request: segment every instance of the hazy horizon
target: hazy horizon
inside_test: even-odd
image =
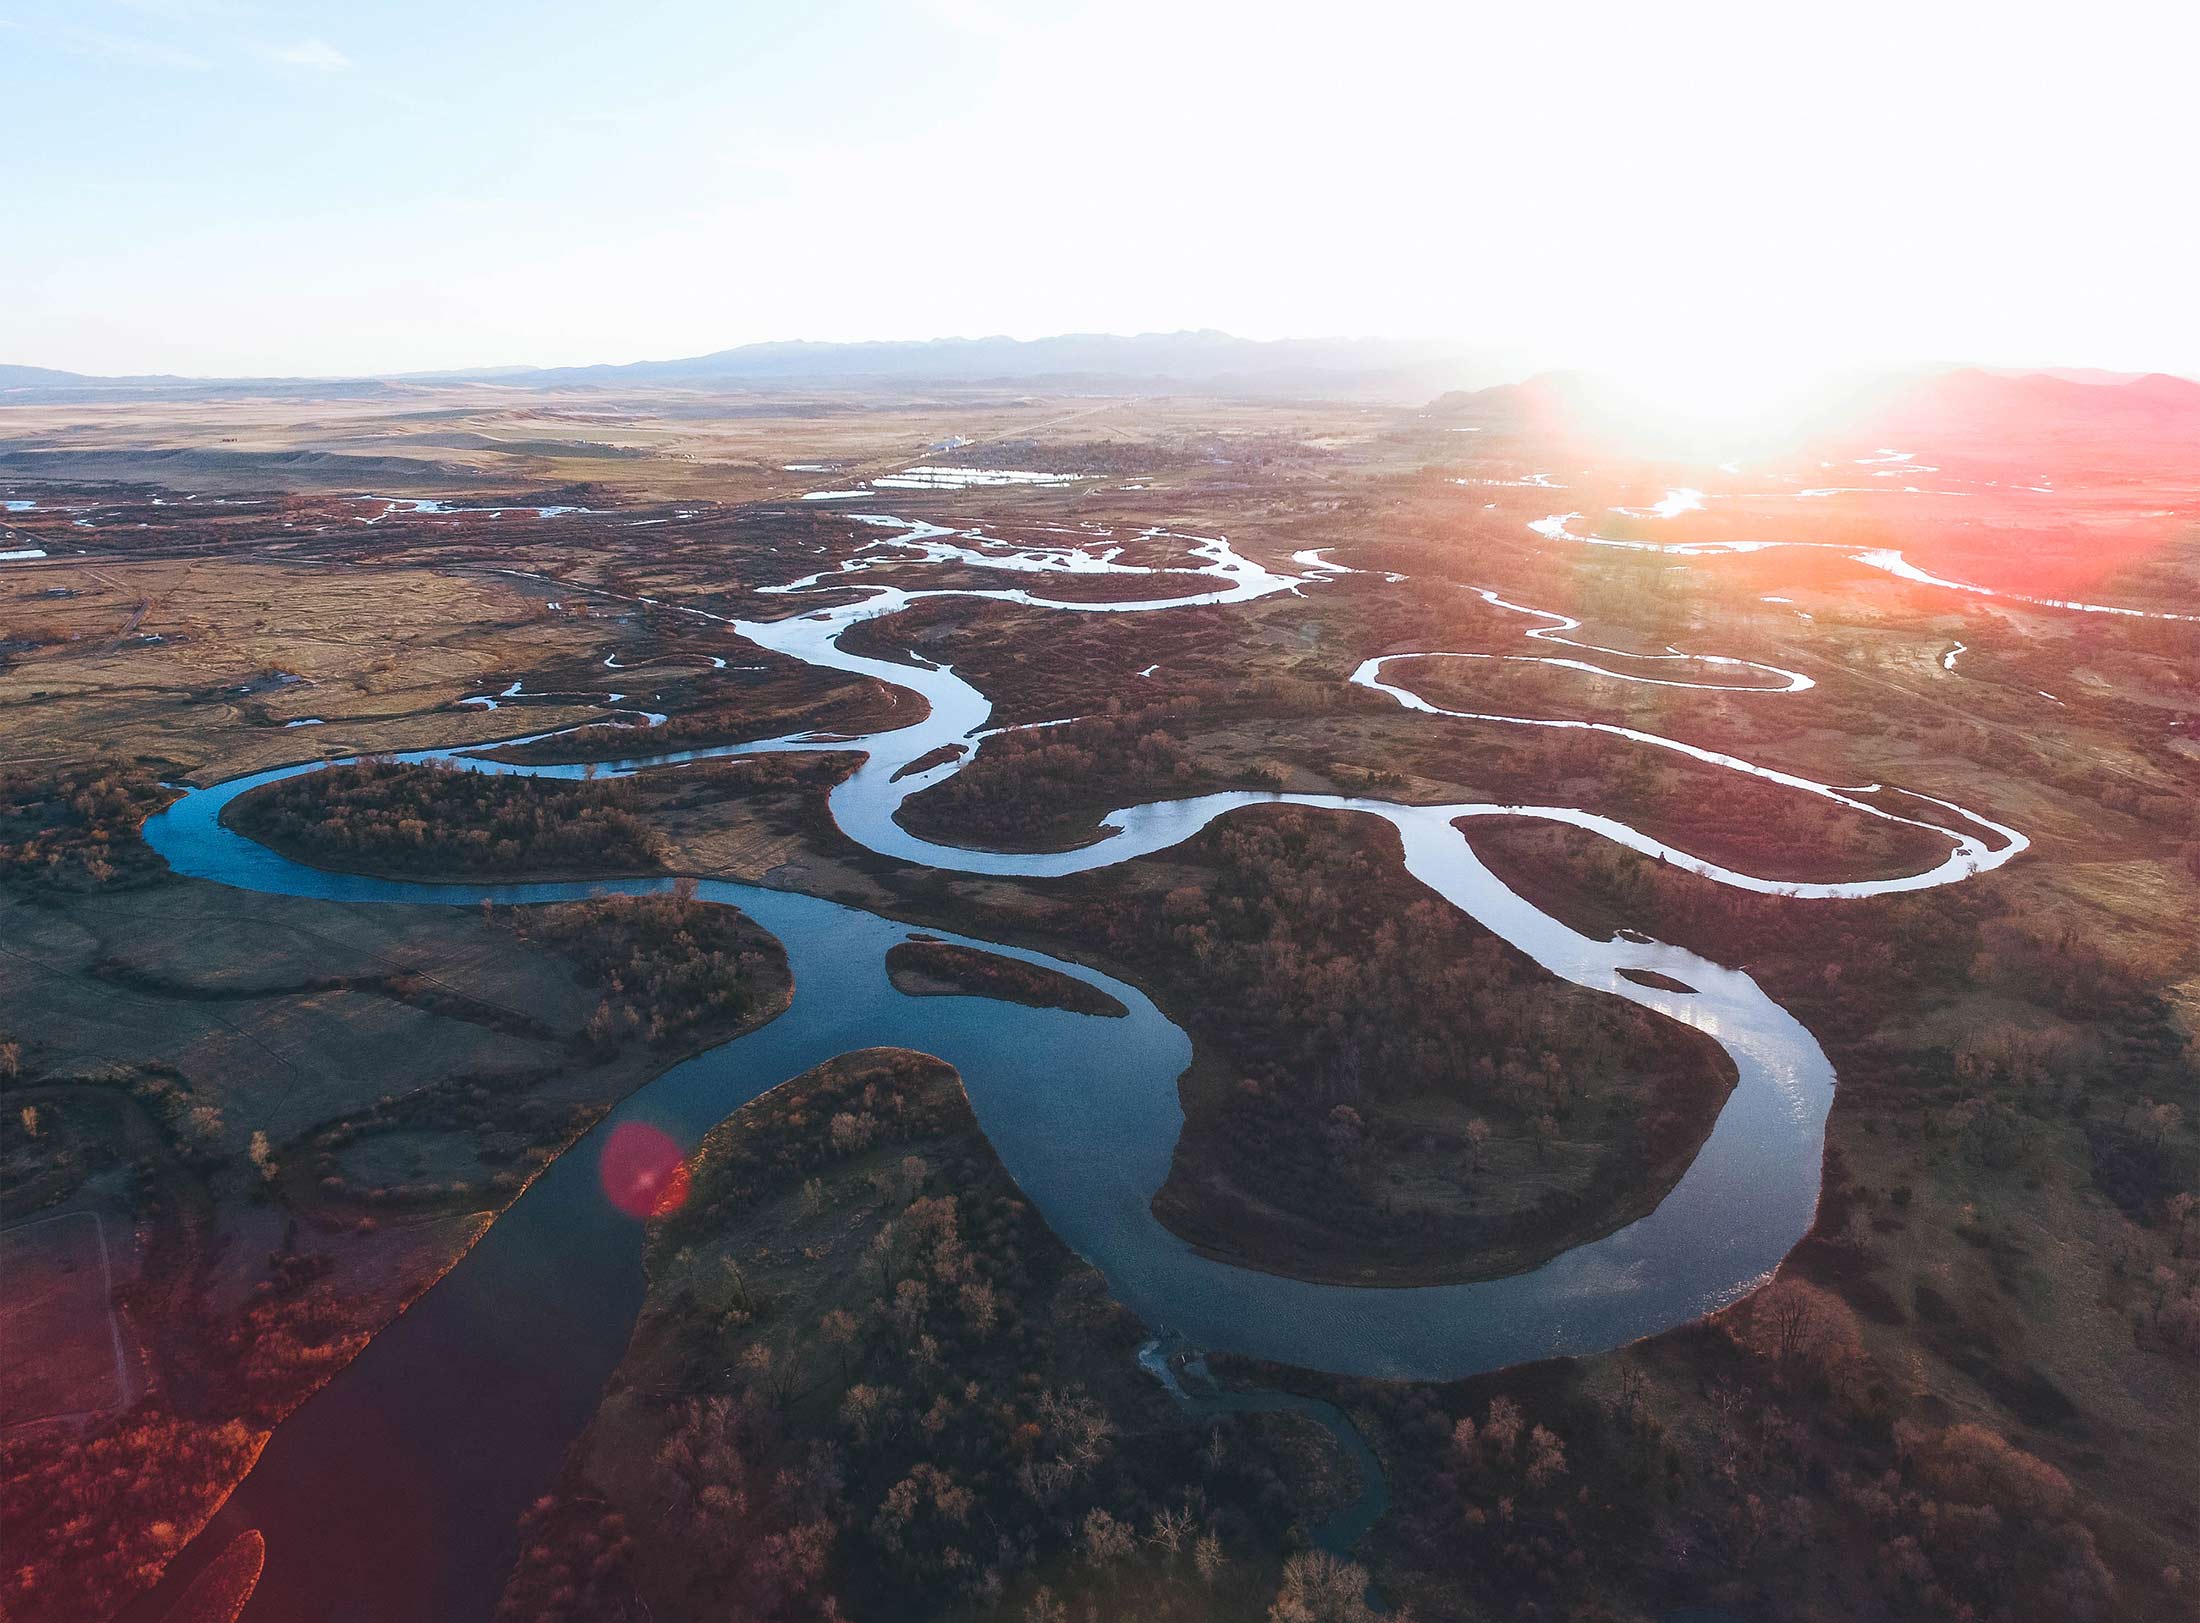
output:
[[[1330,8],[845,1],[793,14],[728,15],[690,0],[646,0],[613,21],[589,6],[262,5],[246,0],[16,0],[0,6],[0,39],[21,70],[11,107],[22,153],[9,213],[26,238],[0,276],[0,356],[86,374],[350,376],[684,356],[759,341],[1218,329],[1257,339],[1309,333],[1452,336],[1566,367],[1717,374],[1934,362],[2200,372],[2184,279],[2200,251],[2200,221],[2179,207],[2184,67],[2200,47],[2200,20],[2127,4],[2089,11],[2083,29],[2003,11],[1874,7],[1780,13],[1733,5],[1465,15],[1377,5],[1341,24]]]
[[[1137,331],[1069,330],[1032,333],[938,333],[826,339],[798,335],[743,339],[729,344],[701,343],[673,352],[542,363],[505,361],[449,362],[408,368],[368,367],[357,370],[279,373],[182,373],[140,368],[98,372],[47,362],[24,362],[0,353],[0,366],[26,366],[100,380],[166,376],[204,382],[249,381],[262,378],[292,381],[487,379],[493,375],[661,365],[754,349],[914,348],[1008,342],[1033,345],[1065,340],[1119,341],[1196,338],[1267,344],[1420,346],[1434,356],[1486,362],[1498,375],[1486,381],[1517,381],[1544,374],[1577,371],[1594,376],[1607,371],[1594,361],[1509,353],[1467,337],[1292,333],[1254,338],[1224,329],[1181,327]],[[1848,367],[1829,365],[1812,369],[1819,376],[1926,373],[1974,368],[2006,374],[2094,375],[2110,381],[2165,374],[2200,382],[2200,367],[2107,367],[2082,358],[1983,359],[1971,356],[1921,356]]]

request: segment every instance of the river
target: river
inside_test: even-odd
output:
[[[237,1494],[156,1595],[165,1596],[232,1531],[258,1526],[268,1538],[268,1568],[247,1618],[484,1618],[509,1567],[519,1511],[548,1486],[622,1352],[643,1292],[640,1227],[605,1198],[595,1175],[600,1145],[617,1124],[646,1121],[688,1144],[750,1098],[828,1057],[866,1045],[916,1047],[955,1065],[1002,1163],[1064,1241],[1101,1270],[1115,1295],[1149,1324],[1193,1345],[1349,1375],[1440,1380],[1557,1354],[1597,1352],[1702,1316],[1764,1280],[1813,1220],[1833,1070],[1818,1042],[1746,974],[1635,935],[1598,940],[1564,926],[1509,889],[1475,858],[1457,823],[1484,815],[1535,816],[1586,828],[1724,882],[1819,901],[1953,882],[2021,852],[2022,835],[1935,800],[1998,838],[1913,817],[1948,836],[1950,857],[1926,873],[1888,880],[1791,885],[1733,872],[1582,808],[1403,804],[1371,798],[1234,792],[1128,806],[1108,816],[1101,840],[1064,853],[1010,854],[925,841],[895,819],[902,801],[962,769],[987,734],[991,704],[948,666],[875,660],[840,648],[845,630],[933,595],[988,596],[1061,612],[1159,612],[1186,604],[1245,602],[1310,584],[1244,559],[1219,538],[1185,537],[1196,566],[1134,569],[1081,543],[1034,549],[876,515],[877,550],[774,591],[868,587],[863,600],[768,623],[705,615],[752,642],[819,666],[878,677],[927,701],[922,722],[858,739],[796,737],[611,762],[611,774],[729,755],[831,748],[865,755],[830,800],[839,827],[873,851],[951,871],[1043,878],[1087,871],[1173,846],[1238,807],[1275,802],[1381,817],[1397,830],[1413,878],[1564,980],[1624,999],[1705,1031],[1732,1059],[1739,1079],[1693,1164],[1651,1213],[1615,1232],[1506,1279],[1404,1289],[1311,1284],[1199,1257],[1151,1214],[1183,1122],[1175,1088],[1191,1045],[1140,991],[1084,966],[969,937],[933,935],[1054,968],[1113,994],[1131,1013],[1111,1020],[973,998],[907,998],[888,984],[882,960],[910,927],[812,896],[704,880],[700,897],[741,907],[784,943],[797,988],[790,1009],[767,1026],[672,1068],[627,1099],[523,1193],[463,1260],[283,1425]],[[222,808],[253,787],[324,767],[313,761],[191,791],[145,824],[145,837],[179,874],[248,890],[356,903],[533,904],[671,883],[444,885],[332,873],[290,862],[224,826]],[[861,581],[873,561],[917,559],[1020,572],[1203,577],[1180,595],[1118,603],[1048,599],[1022,587],[928,592]],[[1850,792],[1665,737],[1600,724],[1489,717],[1523,726],[1594,727],[1893,818]],[[468,770],[574,777],[581,767],[492,762],[443,749],[399,758],[448,760]],[[1356,678],[1414,708],[1444,715],[1368,661]],[[1364,1463],[1372,1458],[1335,1411],[1293,1399]],[[907,764],[950,742],[964,753],[896,781]],[[1652,971],[1689,991],[1639,984],[1623,971]]]

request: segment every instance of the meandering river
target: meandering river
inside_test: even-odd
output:
[[[1234,792],[1128,806],[1104,819],[1104,838],[1071,851],[1017,855],[925,841],[895,820],[900,803],[963,768],[987,734],[991,704],[948,666],[892,664],[841,648],[847,629],[933,595],[985,596],[1067,613],[1126,613],[1251,600],[1309,585],[1240,556],[1221,538],[1181,537],[1198,563],[1179,570],[1126,565],[1080,541],[1041,548],[877,516],[878,542],[838,568],[775,590],[866,589],[862,600],[767,623],[706,615],[756,644],[823,667],[871,676],[924,698],[923,721],[857,739],[798,737],[612,762],[614,774],[729,754],[854,749],[865,759],[830,799],[839,827],[874,852],[955,872],[1044,878],[1087,871],[1173,846],[1238,807],[1277,802],[1382,818],[1398,832],[1406,869],[1432,891],[1560,977],[1704,1030],[1733,1060],[1739,1080],[1690,1169],[1649,1215],[1507,1279],[1415,1288],[1322,1286],[1201,1258],[1151,1214],[1183,1122],[1175,1088],[1191,1045],[1135,986],[1035,952],[933,931],[942,938],[1052,967],[1113,994],[1130,1016],[1111,1020],[972,998],[907,998],[888,984],[882,960],[909,927],[812,896],[704,880],[700,897],[741,907],[785,944],[797,987],[791,1007],[771,1024],[671,1069],[632,1096],[526,1190],[468,1255],[286,1423],[200,1547],[251,1525],[268,1535],[269,1567],[249,1618],[485,1618],[510,1562],[517,1514],[549,1484],[623,1350],[642,1292],[640,1229],[605,1198],[595,1175],[600,1144],[623,1121],[648,1121],[687,1143],[765,1089],[847,1049],[888,1043],[928,1051],[956,1066],[1001,1161],[1052,1226],[1147,1323],[1197,1345],[1335,1373],[1441,1379],[1562,1353],[1599,1351],[1701,1316],[1760,1282],[1806,1231],[1814,1214],[1833,1069],[1813,1037],[1744,973],[1636,935],[1602,941],[1568,928],[1504,886],[1472,853],[1459,821],[1493,814],[1565,821],[1727,884],[1819,901],[1945,884],[2011,859],[2024,836],[1939,800],[1905,818],[1838,788],[1671,738],[1598,723],[1487,716],[1520,727],[1590,727],[1945,834],[1951,853],[1928,872],[1894,879],[1795,885],[1732,871],[1583,808],[1470,803],[1424,807],[1362,797]],[[243,792],[326,765],[315,761],[192,791],[145,825],[146,838],[180,874],[258,892],[367,903],[532,904],[670,884],[423,884],[332,873],[290,862],[225,827],[220,812]],[[890,558],[1028,574],[1195,576],[1183,594],[1122,603],[1049,599],[1023,587],[935,592],[869,584],[863,574]],[[449,760],[469,770],[573,777],[581,767],[494,762],[444,749],[399,758]],[[1353,678],[1417,711],[1450,715],[1383,674],[1392,661],[1371,658]],[[904,778],[906,766],[948,743],[965,750]],[[1757,665],[1773,697],[1807,683]],[[1632,981],[1624,971],[1652,971],[1689,991]]]

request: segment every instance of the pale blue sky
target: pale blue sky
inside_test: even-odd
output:
[[[1249,334],[1445,334],[1546,351],[1554,362],[1659,365],[1680,354],[1729,365],[1919,357],[2200,371],[2190,70],[2200,51],[2194,8],[2132,5],[1349,5],[840,0],[812,5],[470,0],[0,0],[0,221],[0,359],[92,371],[351,372],[512,363],[564,364],[696,353],[749,340],[1219,327]]]

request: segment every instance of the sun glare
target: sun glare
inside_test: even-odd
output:
[[[1646,416],[1685,430],[1748,432],[1753,437],[1795,429],[1809,406],[1823,394],[1822,382],[1787,357],[1742,340],[1711,339],[1657,352],[1637,354],[1611,370],[1628,404]]]

